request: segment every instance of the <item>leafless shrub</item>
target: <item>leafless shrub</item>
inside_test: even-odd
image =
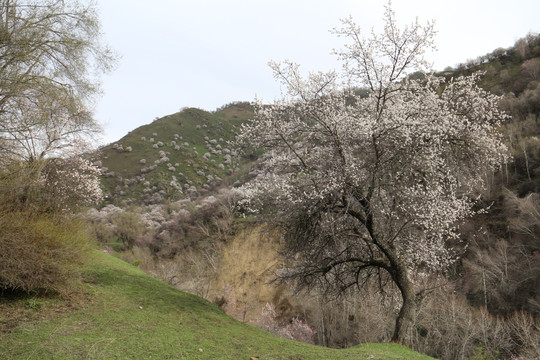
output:
[[[132,264],[137,263],[139,268],[144,271],[147,272],[151,271],[154,267],[157,259],[154,257],[149,249],[145,247],[134,246],[134,247],[119,254],[120,258],[125,261]]]
[[[411,345],[417,351],[442,359],[532,359],[538,358],[539,344],[539,322],[526,312],[517,312],[505,318],[491,315],[484,307],[472,307],[465,298],[457,294],[451,286],[440,286],[425,298],[418,309]],[[345,347],[366,342],[386,342],[391,338],[394,318],[399,307],[399,299],[394,297],[391,293],[382,295],[369,292],[351,292],[348,296],[329,302],[322,297],[313,297],[303,300],[305,314],[309,314],[307,321],[317,332],[315,341],[319,344],[332,347]],[[277,326],[269,320],[271,309],[267,309],[262,319],[265,326],[271,328]]]
[[[323,294],[302,295],[301,300],[307,323],[317,331],[315,339],[317,344],[337,348],[349,347],[360,343],[373,342],[388,342],[391,338],[399,302],[398,298],[390,293],[380,294],[375,291],[359,291],[355,289],[350,289],[347,294],[339,298],[326,298]]]
[[[465,272],[462,282],[466,293],[469,299],[474,305],[486,307],[490,312],[508,316],[517,310],[525,310],[535,315],[540,314],[540,307],[534,303],[540,298],[537,285],[540,272],[540,265],[535,254],[530,251],[527,246],[516,244],[511,245],[505,240],[490,240],[494,244],[490,247],[481,247],[473,242],[472,246],[469,248],[467,257],[462,261]],[[487,241],[479,239],[480,243]],[[492,236],[487,233],[483,236]]]
[[[93,223],[87,223],[88,234],[95,239],[100,243],[105,243],[109,241],[114,237],[114,229],[112,225],[108,223],[97,222]]]
[[[140,215],[134,212],[128,211],[123,211],[117,213],[113,215],[111,220],[114,225],[114,234],[126,247],[131,248],[139,236],[143,235],[146,229],[141,220]]]
[[[517,347],[514,341],[509,327],[502,318],[495,317],[489,314],[485,308],[473,308],[463,299],[446,289],[438,292],[426,300],[420,311],[419,309],[413,346],[416,350],[441,359],[470,359],[481,354],[483,359],[496,359],[502,356],[507,357],[517,352]]]
[[[540,194],[532,193],[520,199],[517,195],[510,191],[506,191],[505,196],[505,209],[507,213],[506,215],[508,219],[510,229],[514,232],[534,236],[540,232]]]
[[[55,292],[62,293],[69,289],[73,282],[79,278],[81,265],[88,261],[91,251],[83,224],[76,220],[55,215],[41,214],[26,212],[0,211],[0,291],[8,290],[19,290],[28,293],[38,291]]]
[[[513,316],[508,319],[508,325],[515,341],[520,345],[519,357],[516,359],[540,359],[540,322],[537,318],[536,320],[529,314],[525,312],[516,312]]]

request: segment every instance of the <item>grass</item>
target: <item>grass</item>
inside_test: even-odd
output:
[[[0,299],[0,358],[12,359],[249,359],[253,356],[262,359],[432,359],[402,346],[394,344],[366,344],[346,349],[331,349],[278,338],[266,332],[235,320],[227,315],[217,306],[199,297],[182,292],[145,274],[134,266],[106,254],[98,253],[94,265],[85,270],[85,285],[77,301],[44,297],[40,298]]]
[[[189,182],[199,190],[207,183],[207,179],[196,174],[201,169],[206,175],[210,174],[225,179],[229,171],[240,165],[241,159],[233,159],[234,165],[230,166],[223,163],[225,156],[212,154],[210,161],[202,157],[209,150],[206,141],[215,140],[223,149],[230,148],[229,141],[233,140],[241,124],[254,116],[253,110],[246,104],[231,104],[215,112],[208,112],[194,108],[188,108],[177,113],[163,117],[134,130],[115,143],[122,145],[124,149],[131,146],[132,152],[114,150],[113,144],[103,147],[98,156],[107,172],[113,171],[115,176],[106,176],[102,177],[102,183],[107,193],[111,195],[111,200],[118,203],[127,198],[140,202],[144,189],[143,183],[147,181],[155,188],[154,193],[164,189],[168,198],[175,200],[184,196],[169,185],[174,175],[177,179],[182,186]],[[159,151],[166,151],[169,162],[158,164],[156,168],[142,175],[141,169],[150,167],[159,159]],[[160,140],[164,145],[156,149],[152,146]],[[125,179],[134,180],[138,177],[140,181],[131,181],[126,188]],[[175,171],[170,171],[167,163],[175,165]],[[176,149],[172,141],[176,141],[180,148]],[[175,133],[183,138],[175,140]],[[145,159],[147,164],[141,164],[140,159]],[[144,180],[140,180],[140,176],[144,176]],[[149,138],[155,138],[152,143]],[[219,168],[222,163],[225,168]],[[184,141],[190,144],[185,146]]]

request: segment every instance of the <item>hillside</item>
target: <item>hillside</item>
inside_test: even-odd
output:
[[[509,163],[495,174],[486,174],[488,189],[482,196],[485,206],[490,206],[489,211],[472,219],[463,227],[462,236],[470,245],[456,271],[460,275],[461,285],[469,301],[477,306],[486,306],[491,313],[507,317],[516,311],[525,311],[538,319],[540,315],[539,299],[540,265],[538,261],[538,253],[540,249],[540,83],[540,34],[529,34],[524,38],[517,40],[513,47],[506,49],[501,48],[460,65],[446,76],[456,76],[475,73],[483,74],[479,83],[484,89],[503,96],[500,106],[511,116],[500,129],[512,157]]]
[[[490,53],[479,56],[475,59],[469,60],[465,63],[459,64],[454,69],[448,68],[442,74],[455,77],[463,75],[469,75],[478,71],[485,72],[480,81],[480,85],[484,88],[494,93],[501,95],[511,93],[518,95],[526,90],[531,81],[537,81],[538,77],[537,60],[532,60],[540,56],[540,36],[537,34],[528,34],[525,38],[519,39],[514,46],[506,49],[500,48],[494,50]]]
[[[109,203],[120,203],[123,199],[130,203],[162,203],[166,200],[176,200],[206,192],[232,180],[244,162],[230,143],[241,124],[253,116],[253,109],[248,103],[233,103],[212,113],[194,108],[187,108],[177,113],[157,119],[151,123],[137,128],[118,141],[101,148],[96,157],[98,164],[102,167],[103,177],[102,182]]]
[[[181,289],[220,303],[224,310],[237,319],[256,324],[262,308],[268,302],[274,305],[281,326],[288,325],[295,316],[317,331],[315,343],[336,347],[346,347],[363,342],[386,342],[394,320],[392,295],[380,299],[375,291],[351,295],[348,302],[330,304],[316,296],[309,299],[287,293],[282,287],[264,287],[270,279],[260,275],[280,260],[272,258],[272,242],[250,236],[254,218],[239,217],[235,204],[241,194],[231,185],[246,174],[255,175],[260,167],[251,168],[253,158],[233,157],[237,152],[228,144],[240,124],[254,115],[248,104],[235,103],[211,113],[196,109],[186,109],[137,129],[117,142],[101,150],[102,165],[107,169],[103,182],[109,194],[108,202],[113,204],[86,214],[93,232],[102,247],[118,251],[118,256],[132,262],[137,261],[144,271]],[[540,265],[538,261],[540,225],[540,125],[540,37],[529,37],[526,48],[501,49],[441,74],[449,78],[479,72],[483,73],[479,85],[490,91],[504,96],[500,104],[511,116],[500,129],[512,156],[512,160],[496,173],[485,174],[487,189],[482,193],[480,205],[490,210],[472,218],[461,227],[461,237],[469,244],[459,262],[450,270],[446,285],[429,297],[418,318],[418,334],[412,346],[417,350],[440,358],[469,357],[493,354],[535,353],[531,347],[539,333],[529,326],[540,318],[539,293]],[[519,314],[531,316],[531,322],[521,324],[531,339],[515,341]],[[444,313],[439,304],[453,304],[464,317],[461,324],[455,323],[454,314]],[[486,331],[485,321],[492,322]]]
[[[395,344],[366,344],[343,350],[330,349],[278,338],[264,331],[242,323],[228,316],[215,305],[196,296],[185,293],[146,275],[134,266],[100,252],[96,252],[94,264],[86,270],[84,288],[75,302],[61,299],[40,297],[11,300],[0,298],[0,353],[2,358],[11,359],[216,359],[247,359],[254,357],[262,359],[432,359]]]

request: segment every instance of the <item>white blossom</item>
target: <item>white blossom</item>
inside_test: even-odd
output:
[[[445,269],[455,258],[455,251],[446,245],[457,240],[456,225],[474,213],[473,206],[477,198],[473,190],[482,187],[483,174],[496,168],[506,160],[507,150],[496,127],[508,117],[498,109],[499,97],[477,87],[478,75],[447,80],[427,74],[424,80],[410,80],[406,75],[416,70],[426,70],[425,51],[432,46],[433,24],[422,27],[416,22],[402,30],[397,29],[392,10],[387,6],[385,33],[363,40],[359,27],[350,19],[343,20],[344,27],[333,32],[350,40],[343,50],[335,51],[343,63],[343,72],[312,73],[303,78],[297,64],[270,62],[271,67],[284,89],[283,97],[270,106],[257,99],[256,118],[243,126],[237,142],[242,145],[266,150],[260,161],[262,170],[251,175],[256,177],[242,188],[245,197],[240,204],[245,210],[266,214],[266,219],[292,231],[284,233],[288,254],[298,260],[284,269],[284,275],[310,283],[321,277],[325,286],[346,287],[360,284],[363,278],[374,275],[386,276],[400,288],[403,296],[402,317],[415,301],[410,272],[436,273]],[[403,328],[397,323],[394,339],[401,340]],[[353,89],[369,89],[364,97]],[[225,164],[231,164],[231,155],[224,155]]]

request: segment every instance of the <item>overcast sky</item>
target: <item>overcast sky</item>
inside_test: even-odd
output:
[[[342,42],[328,31],[340,25],[340,19],[351,15],[367,34],[373,28],[380,34],[385,1],[368,0],[228,0],[97,0],[105,42],[121,56],[116,70],[102,79],[104,94],[97,102],[95,115],[104,128],[103,144],[118,140],[130,131],[159,117],[174,113],[185,107],[196,107],[211,111],[231,101],[253,101],[256,96],[269,103],[280,96],[280,89],[267,65],[270,60],[290,60],[301,64],[304,70],[328,70],[340,68],[330,50],[339,47]],[[421,24],[434,18],[438,33],[436,39],[438,51],[429,57],[437,71],[493,51],[499,47],[509,47],[529,32],[540,32],[540,0],[456,0],[450,1],[428,0],[392,0],[398,23],[408,24],[418,17]]]

